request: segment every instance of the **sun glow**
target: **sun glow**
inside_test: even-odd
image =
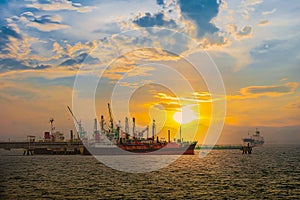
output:
[[[182,124],[186,124],[198,119],[199,118],[196,114],[191,108],[191,106],[186,106],[182,108],[181,111],[176,112],[174,113],[173,118],[177,123]]]

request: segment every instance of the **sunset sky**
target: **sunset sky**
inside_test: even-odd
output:
[[[187,140],[197,139],[200,143],[206,135],[209,126],[222,121],[222,114],[227,113],[224,117],[224,125],[218,144],[239,144],[248,132],[253,133],[256,127],[260,129],[267,143],[300,143],[300,56],[299,52],[300,40],[300,5],[298,0],[281,1],[251,0],[238,1],[228,0],[152,0],[144,1],[132,0],[88,1],[76,0],[72,1],[62,0],[9,0],[0,2],[0,126],[0,140],[24,140],[28,134],[42,137],[44,131],[49,130],[49,118],[54,117],[56,129],[68,134],[70,129],[75,129],[74,122],[66,106],[72,107],[77,118],[82,120],[86,130],[93,129],[93,118],[103,114],[108,123],[107,103],[111,102],[115,122],[124,124],[124,116],[136,118],[139,131],[155,119],[159,128],[163,127],[161,136],[164,137],[168,128],[174,133],[179,131],[178,115],[183,107],[183,131]],[[218,82],[216,72],[213,68],[218,70],[224,84],[225,94],[210,89],[213,81]],[[211,73],[199,74],[192,64],[211,68]],[[226,102],[226,107],[213,107],[219,102]],[[95,112],[91,112],[85,105],[95,105]]]

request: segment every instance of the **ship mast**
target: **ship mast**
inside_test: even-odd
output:
[[[49,120],[50,124],[50,137],[54,136],[53,135],[53,131],[54,133],[55,128],[53,124],[54,120],[54,118],[52,118]]]

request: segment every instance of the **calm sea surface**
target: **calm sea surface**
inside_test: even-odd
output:
[[[300,199],[300,144],[290,146],[267,146],[254,148],[252,155],[242,155],[240,150],[213,150],[206,157],[199,159],[198,152],[193,156],[183,156],[169,166],[158,171],[147,173],[138,174],[121,172],[111,169],[100,163],[93,156],[67,155],[45,155],[21,156],[21,152],[0,151],[0,167],[1,172],[0,189],[0,199]]]

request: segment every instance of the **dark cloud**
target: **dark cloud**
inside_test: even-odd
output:
[[[159,5],[164,5],[164,0],[156,0],[156,3]]]
[[[291,91],[291,87],[287,86],[272,86],[268,87],[261,87],[263,88],[256,87],[252,87],[247,89],[247,92],[250,93],[254,94],[267,93],[287,93]]]
[[[186,18],[193,20],[197,26],[198,34],[199,37],[201,37],[207,33],[214,33],[218,31],[219,30],[215,25],[210,22],[214,17],[216,17],[219,11],[219,6],[220,4],[215,0],[190,0],[188,1],[184,0],[180,0],[179,3],[180,8],[183,16]]]
[[[39,0],[38,2],[41,4],[50,4],[52,0]]]
[[[26,70],[30,69],[35,70],[41,70],[45,69],[50,68],[52,67],[49,65],[38,65],[35,67],[31,67],[23,63],[25,62],[21,61],[11,58],[3,58],[5,59],[0,59],[0,73],[13,70]]]
[[[271,51],[282,44],[286,42],[285,41],[277,40],[265,40],[267,41],[263,41],[261,44],[250,51],[250,54],[254,56],[257,54],[265,53],[269,51]]]
[[[0,72],[4,72],[12,70],[21,70],[28,69],[28,66],[27,66],[20,61],[14,59],[8,58],[3,58],[5,59],[0,59]]]
[[[59,24],[59,22],[57,21],[53,21],[52,16],[50,15],[44,15],[40,17],[34,19],[33,22],[35,22],[41,24],[48,24],[52,23]]]
[[[34,69],[38,70],[50,68],[52,67],[49,65],[39,65],[34,68]]]
[[[83,53],[74,58],[69,59],[61,63],[60,66],[72,66],[78,64],[80,64],[84,62],[86,64],[94,64],[99,63],[99,59],[91,57],[88,53]]]
[[[165,20],[164,18],[164,14],[160,12],[155,14],[147,13],[143,17],[135,19],[133,22],[141,27],[148,27],[161,26],[172,27],[176,27],[176,25],[175,21],[171,19],[172,20]]]
[[[2,39],[3,36],[5,39],[8,39],[8,36],[11,36],[18,39],[22,39],[22,36],[14,30],[11,28],[7,26],[3,27],[5,26],[1,27],[1,32],[0,32],[2,37],[0,38]]]
[[[251,86],[244,88],[241,89],[241,93],[244,95],[249,95],[260,96],[265,95],[269,96],[276,95],[281,95],[293,93],[298,86],[298,83],[294,82],[290,82],[283,85],[278,85],[272,86],[274,85],[268,86]]]
[[[0,52],[1,54],[5,54],[9,53],[6,49],[7,45],[10,43],[9,38],[10,37],[12,37],[20,40],[22,39],[22,35],[17,32],[17,31],[12,28],[8,26],[2,26],[0,29]]]
[[[246,26],[236,34],[240,35],[238,36],[249,36],[247,35],[251,34],[252,30],[252,27],[250,26]]]

